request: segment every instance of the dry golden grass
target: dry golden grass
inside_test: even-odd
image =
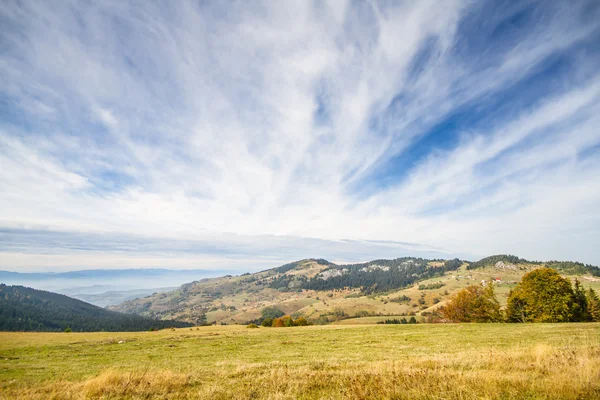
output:
[[[13,399],[195,399],[218,399],[600,399],[600,324],[525,325],[483,324],[478,325],[455,325],[314,327],[246,329],[242,327],[220,327],[132,334],[0,334],[0,357],[9,358],[0,364],[0,398]],[[118,338],[127,342],[122,344],[114,343]]]

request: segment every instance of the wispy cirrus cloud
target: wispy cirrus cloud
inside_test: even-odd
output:
[[[415,254],[480,256],[505,251],[536,259],[563,258],[600,263],[595,246],[599,238],[600,180],[599,150],[600,62],[600,9],[594,1],[501,3],[458,1],[444,2],[364,2],[227,4],[182,2],[133,4],[129,2],[84,3],[7,2],[0,11],[0,92],[0,225],[3,229],[0,264],[6,268],[77,264],[97,265],[98,255],[105,254],[105,264],[173,266],[231,262],[240,267],[307,256],[354,260]],[[60,243],[60,239],[80,235],[81,250]],[[127,244],[145,242],[148,246],[118,247],[119,237]],[[53,256],[46,250],[54,234]],[[170,243],[167,253],[160,250],[162,241]],[[393,241],[392,251],[381,246]]]

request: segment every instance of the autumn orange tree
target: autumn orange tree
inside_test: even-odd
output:
[[[272,320],[272,324],[269,326],[276,327],[284,327],[301,326],[305,326],[309,325],[309,323],[304,317],[300,317],[295,320],[290,316],[286,315],[281,317]]]
[[[463,289],[451,297],[449,303],[444,307],[440,311],[443,318],[453,322],[498,322],[502,320],[502,315],[500,310],[500,306],[494,294],[494,289],[491,283],[486,286],[473,285]]]

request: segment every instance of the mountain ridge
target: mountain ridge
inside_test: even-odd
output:
[[[193,269],[178,269],[156,268],[125,268],[123,269],[94,269],[78,270],[58,272],[21,272],[5,270],[0,270],[0,279],[7,277],[28,277],[34,279],[61,278],[68,278],[73,279],[82,278],[86,278],[119,274],[130,276],[137,276],[143,274],[170,274],[183,273],[187,274],[198,273],[228,273],[233,272],[228,270],[215,270]]]
[[[161,268],[130,268],[126,269],[102,269],[80,270],[60,272],[26,272],[0,271],[0,282],[9,285],[18,285],[70,295],[77,294],[88,294],[119,291],[173,287],[177,287],[185,283],[207,277],[216,277],[231,273],[229,270],[217,270],[195,269],[173,270]],[[94,289],[102,286],[102,291]],[[72,292],[77,288],[77,293]]]

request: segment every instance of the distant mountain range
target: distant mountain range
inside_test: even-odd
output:
[[[29,288],[21,286],[8,286],[0,283],[0,331],[58,331],[71,330],[75,332],[102,331],[139,331],[172,327],[181,327],[190,326],[189,323],[178,321],[159,321],[135,315],[128,315],[104,309],[64,295]]]
[[[64,272],[34,272],[30,273],[7,271],[0,270],[0,281],[11,280],[37,280],[60,279],[114,279],[115,277],[124,278],[140,278],[180,276],[189,276],[208,275],[212,276],[230,273],[232,271],[220,270],[184,270],[162,269],[92,269],[88,270],[83,270]]]
[[[95,269],[66,272],[35,272],[31,273],[7,271],[0,271],[0,283],[11,285],[19,285],[66,294],[73,296],[81,295],[102,294],[108,292],[121,292],[135,290],[150,290],[144,294],[154,293],[155,288],[176,287],[187,282],[209,277],[217,277],[232,273],[226,270],[181,270],[159,269]]]

